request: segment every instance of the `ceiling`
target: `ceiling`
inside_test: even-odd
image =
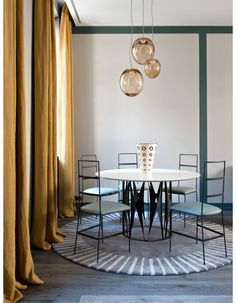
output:
[[[228,26],[233,24],[232,10],[232,0],[153,0],[153,25],[158,26],[182,26],[195,25]],[[61,6],[65,1],[67,4],[75,23],[76,24],[82,26],[131,26],[131,0],[58,0],[57,3]],[[143,25],[142,10],[142,0],[132,0],[133,6],[132,12],[134,26]],[[144,25],[152,25],[151,14],[151,0],[144,0],[144,10],[145,14],[144,21]]]

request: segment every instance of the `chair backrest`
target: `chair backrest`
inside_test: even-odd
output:
[[[189,170],[193,171],[198,172],[198,155],[196,154],[179,154],[179,169],[182,170]],[[198,188],[198,181],[196,178],[195,183],[195,187],[197,191]],[[178,181],[178,184],[180,184],[180,181]]]
[[[118,153],[118,168],[138,168],[138,160],[137,153]]]
[[[91,187],[91,181],[95,181],[96,183],[95,187],[99,187],[99,195],[100,193],[100,164],[98,160],[78,160],[78,180],[79,194],[83,194],[83,191],[87,188],[85,187]],[[87,186],[86,185],[86,184],[90,184]]]
[[[203,183],[203,202],[208,203],[210,199],[211,198],[215,198],[220,197],[223,205],[224,200],[225,178],[226,161],[207,161],[205,162],[204,162]]]
[[[97,161],[97,157],[96,154],[83,154],[80,159],[83,160],[88,160]],[[86,162],[81,162],[81,173],[84,174],[88,168],[88,165],[92,166],[93,165]],[[82,190],[84,190],[86,186],[85,182],[84,184],[85,179],[81,178],[81,186]]]
[[[198,172],[198,155],[196,154],[179,154],[179,169],[191,169],[197,172]]]
[[[97,158],[96,154],[84,154],[82,155],[81,156],[81,160],[95,160],[96,162]]]

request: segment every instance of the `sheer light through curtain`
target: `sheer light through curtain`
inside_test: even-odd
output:
[[[60,159],[59,172],[59,213],[61,217],[70,217],[74,216],[74,137],[74,107],[73,84],[73,61],[72,38],[72,26],[68,9],[65,3],[62,10],[60,21],[59,46],[58,83],[58,93],[57,116],[57,151]]]

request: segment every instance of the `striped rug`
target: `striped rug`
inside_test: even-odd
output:
[[[130,296],[118,295],[111,295],[113,296],[107,295],[100,296],[88,295],[82,295],[80,299],[79,303],[132,303],[170,303],[184,303],[188,302],[195,303],[224,303],[222,302],[232,303],[232,296],[228,296],[224,295],[216,296],[208,295],[210,296],[198,295],[194,296],[194,295],[157,295],[150,295],[136,296],[128,295]]]
[[[107,239],[100,245],[100,256],[98,264],[96,261],[96,249],[97,241],[86,237],[78,236],[76,253],[74,255],[74,246],[77,220],[65,225],[61,229],[66,236],[64,243],[53,244],[53,247],[56,252],[63,257],[75,263],[101,271],[132,275],[174,275],[187,274],[210,270],[226,265],[232,262],[232,231],[226,228],[226,236],[228,256],[229,257],[225,258],[223,238],[212,240],[205,243],[206,264],[203,266],[202,257],[202,243],[199,241],[197,245],[194,240],[174,234],[172,238],[172,251],[169,253],[169,240],[154,241],[160,237],[160,230],[158,227],[158,218],[155,218],[156,221],[150,235],[150,241],[143,241],[131,240],[131,253],[128,252],[128,240],[123,235]],[[120,220],[118,215],[112,215],[104,218],[104,233],[114,232],[120,227]],[[183,223],[183,218],[176,214],[173,218],[173,229],[184,230]],[[97,218],[87,217],[82,220],[81,228],[87,227],[96,223]],[[195,221],[188,217],[186,228],[190,232],[195,233]],[[133,229],[132,233],[134,238],[144,237],[139,226]],[[207,222],[208,226],[217,230],[222,231],[222,226],[211,222]],[[211,232],[205,232],[206,237],[211,235]]]

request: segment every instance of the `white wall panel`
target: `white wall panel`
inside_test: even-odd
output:
[[[130,39],[130,35],[90,34],[73,35],[74,55],[75,114],[75,160],[78,160],[81,154],[96,153],[101,161],[102,169],[117,168],[117,152],[136,152],[136,142],[156,142],[158,145],[156,158],[154,166],[162,168],[178,168],[178,153],[198,153],[199,149],[199,78],[198,35],[190,34],[184,34],[180,35],[170,34],[155,36],[156,52],[156,57],[160,60],[162,68],[160,76],[155,79],[149,79],[145,77],[144,90],[139,96],[132,98],[125,96],[119,88],[119,78],[123,70],[129,67],[129,59],[128,54]],[[144,67],[135,65],[142,71]]]
[[[208,160],[226,160],[227,167],[226,174],[225,202],[232,202],[232,34],[207,34],[207,91],[208,105],[207,110],[208,116],[207,115],[208,138]]]

